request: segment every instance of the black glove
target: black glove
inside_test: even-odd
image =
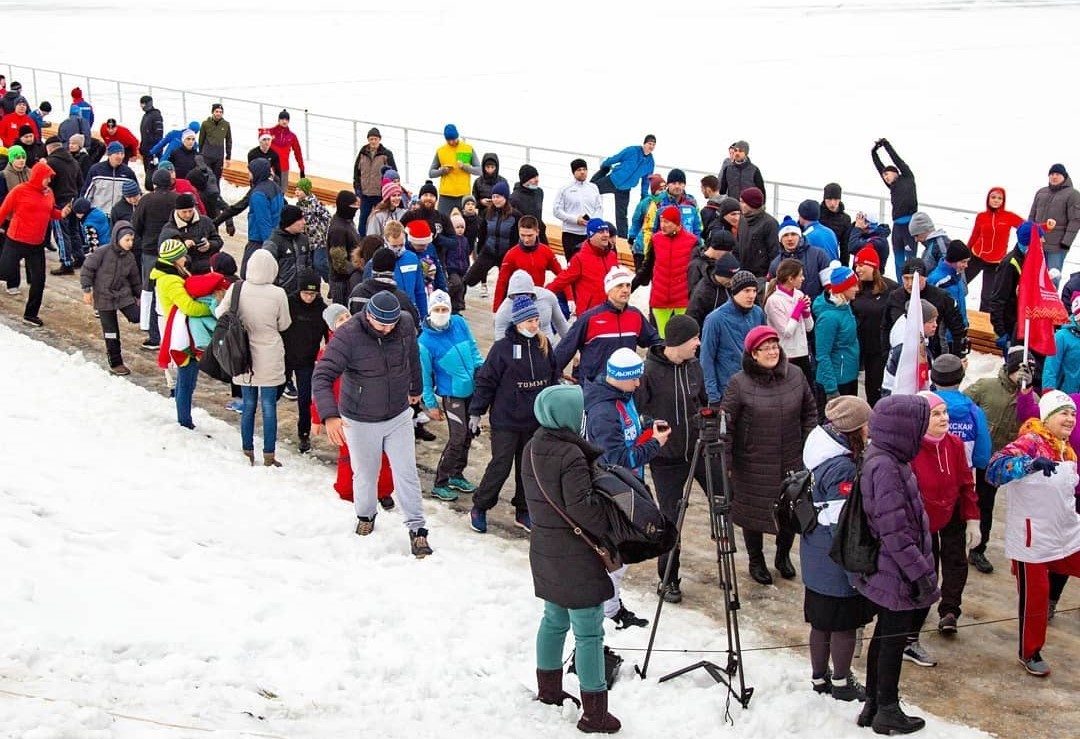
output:
[[[1028,466],[1029,472],[1040,471],[1047,477],[1051,477],[1056,470],[1058,463],[1043,457],[1038,457],[1030,461]]]
[[[929,599],[933,593],[936,587],[935,579],[931,574],[920,578],[912,584],[912,596],[917,603],[923,602]]]
[[[305,173],[304,169],[300,169],[299,172],[299,176],[300,178],[304,178],[305,177]]]

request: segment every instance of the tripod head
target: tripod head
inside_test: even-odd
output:
[[[727,430],[726,415],[722,410],[711,407],[704,407],[693,417],[692,424],[697,431],[700,439],[707,444],[719,442]]]

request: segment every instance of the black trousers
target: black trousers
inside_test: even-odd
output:
[[[993,521],[993,513],[996,497],[997,487],[986,481],[985,469],[975,468],[975,483],[980,515],[980,542],[971,550],[980,553],[984,553],[989,540]]]
[[[618,236],[626,239],[628,231],[628,210],[631,190],[617,190],[611,181],[610,175],[592,180],[597,186],[601,194],[614,193],[615,201],[615,214]]]
[[[879,353],[863,355],[864,383],[867,402],[872,408],[881,397],[881,388],[883,380],[887,356]]]
[[[452,313],[457,314],[461,313],[466,307],[465,295],[466,289],[464,282],[464,276],[456,272],[447,272],[448,293],[451,299]]]
[[[312,376],[315,366],[294,368],[286,373],[288,376],[289,372],[295,373],[295,387],[297,394],[297,406],[298,410],[297,431],[299,436],[310,436],[311,425]]]
[[[119,327],[119,318],[118,314],[122,314],[129,323],[138,324],[140,320],[140,306],[134,303],[118,310],[99,310],[99,318],[102,328],[110,368],[116,367],[123,364]]]
[[[480,251],[477,255],[464,278],[464,283],[465,287],[472,287],[482,282],[486,282],[488,273],[493,267],[499,267],[499,262],[496,257],[485,251]]]
[[[468,428],[468,405],[470,398],[444,397],[442,401],[442,408],[447,420],[449,437],[438,462],[435,478],[435,486],[445,486],[450,478],[461,477],[468,462],[468,455],[471,444],[472,436]]]
[[[906,636],[912,629],[913,611],[895,611],[879,608],[873,638],[870,643],[866,665],[866,692],[869,700],[876,699],[879,706],[897,703],[899,699],[899,682],[902,664],[903,652],[906,645]]]
[[[664,516],[673,522],[677,522],[685,486],[691,472],[689,461],[660,462],[655,461],[650,464],[655,495],[660,509]],[[663,578],[669,556],[673,560],[671,577],[673,582],[679,580],[681,538],[672,551],[659,557],[657,563],[658,577]],[[702,457],[694,471],[694,478],[707,494],[706,458]],[[722,482],[719,460],[714,460],[712,477],[717,495]]]
[[[20,262],[24,262],[29,284],[29,293],[23,317],[33,318],[38,316],[43,297],[46,275],[46,265],[44,244],[34,245],[16,241],[7,236],[0,258],[0,276],[11,284],[19,285]]]
[[[762,532],[754,531],[743,528],[743,535],[747,553],[750,560],[764,559],[763,548],[764,544]],[[775,535],[776,543],[776,557],[789,554],[794,542],[794,534],[782,531]]]
[[[562,247],[565,260],[568,263],[575,254],[579,251],[581,246],[586,240],[585,234],[577,234],[569,233],[564,231],[562,235]]]
[[[940,574],[940,582],[941,598],[938,604],[938,616],[945,616],[948,612],[960,617],[962,596],[968,575],[968,568],[965,548],[966,544],[966,521],[962,518],[959,501],[952,518],[940,531],[931,534],[932,548],[936,569]],[[913,611],[912,632],[918,632],[923,628],[931,608],[927,607]],[[908,638],[908,642],[918,641],[918,633],[914,633]]]
[[[473,503],[476,508],[486,511],[492,509],[498,501],[502,486],[508,478],[513,465],[515,490],[511,503],[518,512],[527,510],[521,477],[521,456],[526,442],[532,437],[534,430],[518,431],[499,429],[492,429],[490,442],[491,450],[491,459],[477,488],[473,495]]]
[[[980,294],[979,310],[983,312],[989,312],[989,302],[1001,263],[992,263],[986,262],[973,255],[965,272],[966,279],[970,284],[981,271],[983,278]]]

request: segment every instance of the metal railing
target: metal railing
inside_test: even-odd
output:
[[[368,128],[379,127],[384,145],[393,152],[405,187],[415,191],[426,179],[435,150],[445,142],[441,131],[412,128],[386,123],[329,116],[277,102],[258,101],[98,77],[0,62],[0,69],[6,67],[8,84],[18,80],[33,109],[45,99],[54,105],[49,119],[56,124],[67,118],[71,89],[78,85],[95,109],[95,128],[111,116],[138,135],[138,123],[142,115],[138,98],[149,93],[164,116],[166,129],[187,127],[189,121],[205,121],[213,103],[221,102],[234,134],[234,158],[244,160],[247,151],[257,145],[257,129],[275,125],[279,111],[287,108],[291,114],[290,126],[302,143],[306,172],[350,183],[356,154],[365,143]],[[585,157],[594,169],[605,156],[478,137],[467,140],[479,153],[498,152],[502,175],[514,183],[519,166],[528,163],[537,168],[542,185],[546,184],[545,219],[553,222],[551,207],[556,189],[570,180],[569,163],[574,158]],[[767,209],[780,220],[785,214],[795,215],[799,203],[806,198],[821,200],[822,185],[804,185],[766,180]],[[977,211],[920,202],[920,209],[928,213],[939,228],[944,228],[956,238],[968,237]],[[844,204],[852,218],[859,210],[881,222],[890,222],[888,196],[845,191]],[[701,177],[717,172],[684,168],[691,192]]]

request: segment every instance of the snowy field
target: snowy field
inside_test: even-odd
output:
[[[409,555],[406,530],[396,513],[380,515],[375,535],[364,540],[352,534],[353,512],[331,492],[328,467],[290,455],[281,469],[250,468],[239,453],[238,428],[195,410],[196,433],[176,426],[171,401],[0,325],[0,433],[6,452],[0,499],[0,554],[7,576],[0,603],[0,736],[27,739],[126,739],[204,735],[193,728],[220,730],[213,736],[338,737],[576,736],[576,713],[534,703],[534,639],[541,606],[532,593],[525,541],[471,534],[464,518],[427,502],[435,556],[419,562]],[[628,737],[660,737],[677,725],[681,736],[779,737],[865,737],[853,722],[859,708],[811,693],[805,654],[798,651],[747,653],[746,674],[756,693],[748,711],[733,707],[734,728],[723,726],[723,691],[702,673],[660,686],[654,679],[699,658],[699,654],[655,654],[647,683],[632,676],[639,653],[629,652],[610,702]],[[674,606],[664,611],[657,648],[724,649],[722,625]],[[927,736],[952,738],[985,735],[931,718]],[[608,644],[625,648],[644,647],[648,631],[609,632]],[[767,643],[744,625],[744,648]],[[190,728],[170,729],[119,715]],[[647,592],[637,592],[635,602],[654,602]]]

